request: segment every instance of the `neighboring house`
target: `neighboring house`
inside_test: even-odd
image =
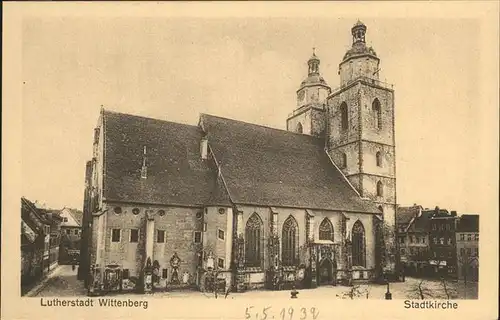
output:
[[[447,275],[452,277],[456,277],[457,272],[456,268],[457,264],[456,239],[456,234],[457,215],[456,211],[451,211],[451,213],[446,210],[442,210],[437,207],[433,210],[425,210],[431,214],[430,229],[430,252],[429,263],[435,275]]]
[[[46,263],[48,269],[52,269],[58,265],[59,257],[59,250],[61,239],[61,226],[62,220],[59,210],[51,209],[39,209],[39,211],[46,219],[49,223],[50,227],[49,248],[49,255],[48,260]]]
[[[409,241],[407,237],[407,229],[412,222],[416,217],[420,215],[423,208],[419,205],[413,204],[415,205],[407,207],[403,206],[398,206],[396,215],[397,235],[397,239],[399,251],[400,260],[405,266],[409,260],[408,257],[409,253],[408,246]]]
[[[61,241],[59,255],[59,263],[62,264],[77,263],[79,260],[81,245],[82,222],[83,212],[76,209],[68,208],[63,208],[60,212],[62,218],[61,229]]]
[[[457,263],[458,261],[457,270],[458,279],[465,279],[469,281],[478,281],[479,275],[479,215],[475,214],[464,214],[459,218],[456,233],[456,237]]]
[[[47,271],[50,248],[50,222],[39,210],[34,203],[23,197],[21,200],[21,291],[23,295],[27,288],[43,276]]]
[[[430,248],[429,238],[430,220],[432,213],[420,210],[417,216],[413,218],[406,230],[407,253],[408,259],[406,266],[407,266],[407,270],[410,275],[422,275],[428,272]]]
[[[277,279],[281,285],[308,287],[335,284],[335,279],[346,282],[371,280],[395,269],[395,232],[396,190],[394,155],[394,102],[392,87],[378,80],[379,59],[372,48],[365,44],[366,26],[359,22],[352,28],[353,46],[345,55],[339,67],[341,86],[332,91],[318,72],[320,61],[314,52],[308,63],[308,74],[297,92],[297,107],[287,120],[287,131],[204,114],[200,116],[198,126],[183,124],[102,110],[94,134],[93,158],[86,165],[82,252],[81,276],[87,274],[89,291],[103,290],[116,291],[131,289],[145,290],[195,286],[204,291],[214,268],[226,289],[241,290],[263,287]]]

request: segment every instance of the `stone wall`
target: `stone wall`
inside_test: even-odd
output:
[[[199,259],[197,254],[201,245],[195,243],[194,232],[203,230],[203,223],[202,208],[197,208],[154,206],[126,206],[118,204],[106,204],[108,210],[105,214],[106,225],[104,238],[105,252],[103,259],[103,265],[114,264],[121,265],[123,269],[128,269],[131,277],[139,277],[147,258],[145,245],[147,237],[153,237],[153,254],[150,261],[157,260],[160,266],[160,273],[164,274],[162,269],[167,269],[167,276],[170,280],[172,270],[170,261],[176,252],[180,260],[178,274],[180,279],[185,272],[189,273],[191,281],[194,282]],[[146,210],[150,210],[154,216],[154,234],[146,234]],[[112,229],[121,229],[120,242],[111,242]],[[131,229],[139,229],[139,239],[137,243],[130,242]],[[159,244],[157,240],[158,230],[165,231],[165,242]],[[113,211],[117,207],[121,207],[121,213],[117,214]],[[138,209],[138,213],[134,214],[133,209]]]

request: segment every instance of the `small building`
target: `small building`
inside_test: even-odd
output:
[[[59,253],[59,264],[74,264],[79,262],[82,225],[83,212],[76,209],[68,208],[64,207],[60,212],[62,218],[61,229],[61,241]]]
[[[456,277],[457,256],[456,251],[456,235],[457,213],[454,211],[443,210],[436,207],[435,210],[424,210],[431,215],[430,227],[430,251],[429,264],[434,274],[434,275]]]
[[[47,271],[50,243],[50,222],[39,210],[34,203],[23,197],[21,200],[21,293],[23,294],[27,288],[43,276]]]
[[[429,229],[431,213],[428,211],[419,210],[419,214],[412,219],[406,231],[407,249],[408,250],[407,254],[408,258],[407,269],[408,273],[412,275],[422,275],[427,273],[429,264],[430,243],[429,242]]]
[[[410,224],[416,216],[420,215],[423,208],[420,206],[415,204],[412,206],[398,206],[396,216],[397,234],[397,238],[399,250],[399,254],[400,260],[403,265],[406,265],[408,261],[408,247],[407,230]]]
[[[463,279],[469,281],[478,281],[479,275],[479,215],[475,214],[463,214],[458,220],[456,233],[457,275],[459,279]]]
[[[49,222],[50,232],[48,243],[48,258],[44,255],[45,264],[48,271],[52,270],[54,268],[58,265],[59,257],[59,250],[61,238],[61,223],[63,220],[60,215],[60,211],[55,209],[42,209],[44,208],[38,210],[45,218]]]

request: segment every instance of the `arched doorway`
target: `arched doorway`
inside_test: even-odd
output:
[[[331,260],[327,258],[320,263],[318,271],[319,271],[319,283],[320,285],[324,285],[332,283],[332,274],[333,268]]]

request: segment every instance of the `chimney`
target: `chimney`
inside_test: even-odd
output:
[[[201,158],[204,160],[206,160],[208,156],[208,140],[207,136],[203,136],[200,143],[200,150]]]
[[[456,217],[457,215],[457,211],[451,211],[451,215],[452,217]]]

